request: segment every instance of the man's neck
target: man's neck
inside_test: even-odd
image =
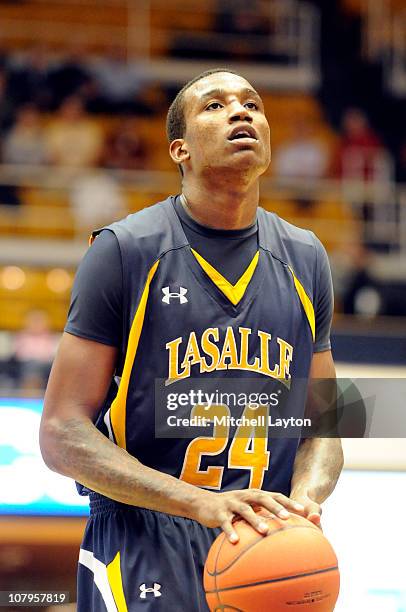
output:
[[[251,226],[255,219],[259,198],[259,185],[257,181],[249,187],[244,186],[240,187],[234,186],[225,190],[215,186],[195,185],[189,183],[183,186],[183,204],[189,215],[200,224],[217,229],[241,229]]]

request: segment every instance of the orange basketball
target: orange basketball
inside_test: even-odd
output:
[[[238,544],[231,544],[224,534],[220,534],[211,547],[206,561],[204,573],[204,586],[210,611],[269,612],[332,612],[338,596],[340,579],[336,556],[331,545],[320,529],[304,518],[293,514],[286,520],[276,518],[264,511],[260,511],[269,525],[269,533],[264,536],[255,531],[249,524],[242,520],[236,522],[234,526],[240,537]]]

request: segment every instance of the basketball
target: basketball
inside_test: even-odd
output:
[[[210,611],[271,612],[293,611],[297,610],[309,612],[332,612],[338,596],[340,579],[336,555],[331,545],[320,529],[305,518],[292,514],[289,519],[283,520],[261,511],[269,526],[268,534],[264,536],[258,533],[245,520],[237,521],[234,526],[240,538],[238,544],[231,544],[224,533],[219,535],[210,549],[205,566],[204,577],[204,586]]]

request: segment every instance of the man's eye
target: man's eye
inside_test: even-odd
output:
[[[206,110],[216,110],[222,107],[222,105],[218,102],[211,102],[206,108]]]
[[[250,109],[254,109],[258,110],[258,105],[256,103],[252,102],[248,102],[244,105]]]

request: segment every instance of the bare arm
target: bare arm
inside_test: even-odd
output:
[[[146,507],[184,516],[189,516],[191,506],[195,505],[200,493],[204,493],[200,489],[143,465],[123,449],[117,446],[96,429],[91,419],[99,412],[107,391],[115,368],[116,348],[73,336],[64,333],[52,370],[45,397],[44,408],[40,431],[40,446],[45,461],[50,468],[74,479],[95,491],[123,503]]]
[[[232,542],[239,539],[232,526],[232,519],[237,515],[242,516],[263,534],[267,531],[267,527],[252,509],[252,505],[260,505],[286,519],[288,515],[286,509],[298,511],[303,509],[281,494],[264,492],[253,489],[220,493],[214,493],[197,487],[146,466],[105,437],[94,425],[92,420],[99,411],[107,392],[115,367],[116,349],[99,343],[64,334],[53,366],[46,393],[40,432],[40,444],[43,457],[48,467],[57,472],[75,479],[90,489],[123,503],[195,519],[210,527],[221,526]]]
[[[320,524],[321,504],[331,494],[335,487],[343,466],[343,455],[341,442],[340,438],[310,438],[303,441],[300,445],[296,456],[292,481],[291,498],[303,504],[308,518],[317,524]],[[310,379],[335,379],[336,375],[331,351],[315,353],[312,360],[310,375]]]

